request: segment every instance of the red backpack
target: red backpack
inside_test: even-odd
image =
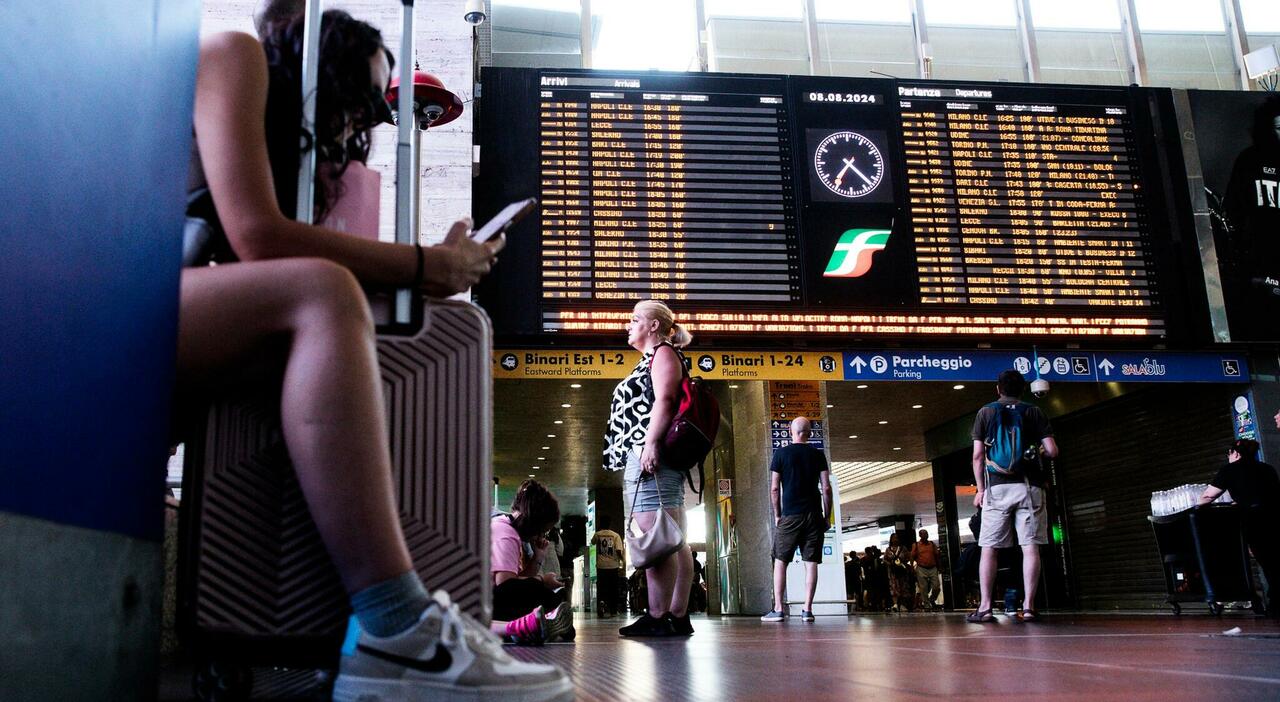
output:
[[[705,380],[690,375],[683,354],[673,346],[681,365],[682,375],[677,409],[661,445],[661,455],[664,464],[672,468],[685,471],[690,487],[701,499],[704,480],[704,463],[714,444],[720,422],[720,406]],[[695,485],[690,471],[696,466],[699,471],[699,480]],[[650,371],[654,361],[650,359]]]

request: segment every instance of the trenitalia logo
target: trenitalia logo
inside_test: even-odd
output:
[[[873,254],[885,248],[891,232],[883,229],[852,229],[843,233],[838,242],[823,274],[824,277],[854,278],[866,274],[871,268]]]

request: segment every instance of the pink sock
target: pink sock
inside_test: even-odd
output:
[[[512,638],[517,643],[540,643],[543,637],[542,620],[543,613],[541,605],[528,614],[515,620],[508,622],[506,626],[506,635]]]

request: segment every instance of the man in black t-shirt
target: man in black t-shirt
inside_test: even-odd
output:
[[[1227,465],[1220,469],[1200,498],[1199,505],[1210,504],[1226,491],[1240,508],[1245,539],[1260,567],[1269,589],[1280,584],[1280,551],[1276,545],[1276,530],[1280,525],[1277,513],[1280,508],[1280,478],[1272,466],[1257,460],[1259,445],[1255,440],[1239,439],[1229,448]],[[1273,617],[1280,616],[1280,608],[1271,602],[1268,591],[1267,612]]]
[[[1025,378],[1018,371],[1010,369],[1001,373],[997,381],[998,401],[985,406],[977,413],[971,436],[973,443],[972,465],[977,489],[973,504],[982,510],[978,544],[981,548],[979,571],[981,601],[977,610],[966,617],[967,621],[977,623],[992,621],[992,590],[998,566],[997,549],[1014,546],[1014,531],[1023,553],[1024,607],[1018,618],[1023,621],[1036,621],[1039,616],[1034,604],[1040,569],[1039,546],[1048,543],[1047,516],[1039,456],[1056,457],[1058,450],[1048,419],[1040,409],[1018,399],[1026,386]],[[1020,425],[1020,445],[1016,447],[1016,458],[1003,473],[989,458],[988,449],[997,438],[993,434],[996,427],[1012,425],[1011,417],[1016,414]]]
[[[1277,317],[1280,313],[1280,96],[1272,96],[1263,102],[1255,112],[1251,133],[1253,144],[1240,153],[1233,167],[1223,204],[1230,229],[1230,238],[1221,257],[1227,272],[1224,286],[1233,299],[1228,299],[1228,312],[1233,314],[1229,321],[1233,337],[1245,340],[1273,340],[1278,332]]]
[[[796,417],[790,427],[792,444],[775,451],[771,465],[771,497],[775,524],[774,557],[774,608],[760,619],[767,622],[781,622],[787,617],[787,610],[784,600],[787,566],[798,546],[806,569],[807,591],[801,617],[803,621],[814,621],[812,606],[817,580],[817,565],[822,561],[822,546],[832,509],[832,496],[829,467],[824,452],[807,444],[811,434],[811,423],[806,417]]]

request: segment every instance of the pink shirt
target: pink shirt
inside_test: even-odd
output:
[[[491,572],[510,572],[518,575],[521,571],[522,541],[507,515],[498,515],[491,520]]]

